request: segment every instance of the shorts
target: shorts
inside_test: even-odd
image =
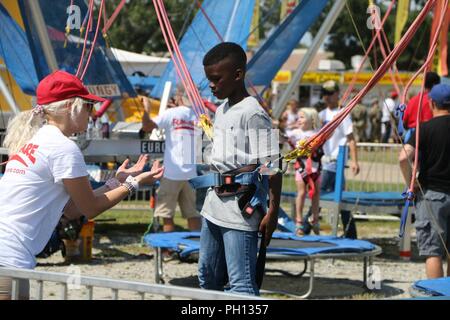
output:
[[[304,176],[306,176],[306,172],[300,173],[299,170],[296,170],[295,173],[295,181],[297,182],[301,181],[305,182]],[[320,172],[314,171],[312,173],[312,177],[314,181],[318,180],[320,177]]]
[[[174,218],[177,203],[179,204],[182,215],[185,219],[194,218],[200,218],[200,216],[196,209],[196,198],[195,191],[186,180],[179,181],[175,180],[171,180],[163,177],[160,182],[160,186],[157,195],[155,213],[155,217],[168,218]]]
[[[449,233],[450,223],[450,194],[429,190],[425,190],[425,199],[420,196],[417,202],[415,217],[416,219],[414,224],[416,229],[417,244],[419,251],[419,255],[427,257],[434,256],[441,256],[445,258],[446,254],[443,242],[444,240],[446,248],[450,248],[450,237]]]

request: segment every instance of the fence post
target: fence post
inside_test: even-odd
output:
[[[405,227],[404,234],[402,238],[400,238],[399,249],[399,254],[401,259],[404,260],[409,261],[411,258],[411,237],[412,217],[412,213],[408,214],[408,215]]]
[[[336,166],[336,173],[335,182],[334,195],[333,200],[336,204],[334,213],[332,213],[333,217],[332,222],[332,234],[337,236],[338,226],[339,223],[340,205],[342,198],[343,191],[345,178],[344,174],[345,172],[345,163],[347,156],[347,146],[340,146]]]

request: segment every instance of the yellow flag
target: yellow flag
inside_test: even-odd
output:
[[[255,5],[254,7],[252,20],[251,27],[251,33],[248,39],[248,44],[247,42],[248,47],[255,47],[258,45],[259,41],[259,26],[260,12],[259,1],[255,1]]]
[[[397,10],[396,20],[395,33],[395,44],[397,44],[402,36],[402,32],[405,26],[408,19],[409,14],[410,0],[400,0],[398,1]]]
[[[299,0],[282,0],[280,16],[280,20],[282,20],[288,15],[292,12],[299,3]]]

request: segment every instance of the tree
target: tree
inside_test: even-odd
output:
[[[355,0],[348,0],[348,6],[344,8],[342,12],[336,21],[329,34],[329,38],[325,44],[325,49],[334,53],[334,57],[339,60],[343,61],[347,68],[351,68],[351,57],[355,55],[364,55],[364,51],[362,47],[354,25],[355,24],[365,48],[367,49],[372,39],[374,30],[367,28],[367,21],[370,16],[367,12],[368,5],[367,1]],[[432,16],[428,16],[416,34],[415,39],[411,42],[397,61],[397,65],[400,70],[408,71],[417,70],[423,63],[427,54],[428,49],[430,28]],[[396,12],[394,7],[383,28],[389,41],[391,50],[394,46],[394,40]],[[415,10],[410,12],[408,21],[404,31],[408,28],[417,15],[419,11],[423,6],[424,0],[415,2]],[[317,32],[332,4],[331,2],[319,21],[313,26],[312,30],[313,34]],[[382,0],[378,0],[374,3],[380,8],[382,18],[387,10],[387,2]],[[378,45],[376,51],[378,65],[382,62],[382,56]],[[370,57],[371,64],[375,67],[375,59],[372,53]]]

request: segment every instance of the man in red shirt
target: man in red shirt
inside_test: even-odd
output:
[[[439,75],[434,72],[428,72],[425,77],[425,91],[423,96],[422,109],[420,117],[420,122],[425,122],[431,119],[433,116],[429,106],[429,102],[428,93],[433,87],[435,85],[440,83],[440,79]],[[405,129],[411,129],[416,127],[417,112],[418,112],[420,100],[420,93],[409,100],[403,118],[403,122]]]

